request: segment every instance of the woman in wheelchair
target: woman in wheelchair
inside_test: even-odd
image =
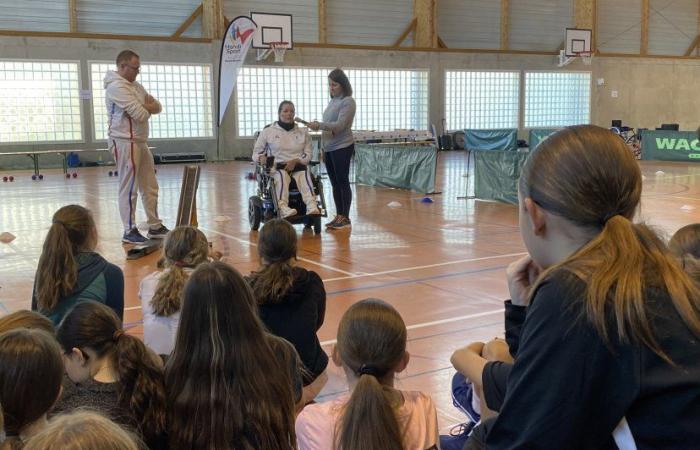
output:
[[[301,128],[294,122],[295,108],[293,103],[286,100],[280,103],[278,110],[279,120],[264,128],[261,132],[255,144],[253,152],[253,160],[265,165],[268,157],[274,157],[274,165],[269,173],[273,178],[279,206],[282,217],[287,218],[297,215],[297,210],[288,206],[289,192],[289,185],[293,177],[306,207],[307,215],[314,216],[321,215],[315,198],[312,180],[307,167],[311,158],[312,153],[311,140],[307,128]]]

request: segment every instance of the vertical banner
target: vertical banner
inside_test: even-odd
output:
[[[238,74],[244,62],[247,53],[253,41],[253,35],[258,26],[247,16],[237,16],[229,25],[226,31],[222,44],[219,69],[219,102],[218,106],[219,116],[219,127],[221,124],[235,86]]]

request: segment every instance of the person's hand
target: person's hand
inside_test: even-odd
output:
[[[148,112],[152,114],[156,114],[160,112],[160,106],[157,102],[151,95],[147,94],[146,95],[145,100],[144,107]]]
[[[456,350],[452,355],[450,360],[455,369],[473,382],[480,384],[482,371],[487,362],[481,355],[485,344],[481,342],[475,342]]]
[[[495,361],[512,362],[513,360],[510,354],[510,350],[506,341],[497,337],[492,340],[486,343],[483,347],[481,355],[489,361]]]
[[[518,306],[527,306],[531,289],[533,284],[539,275],[542,269],[533,261],[529,254],[510,264],[506,270],[507,281],[512,304]]]
[[[293,171],[299,161],[298,159],[294,159],[287,162],[284,168],[284,170],[290,173]]]
[[[260,164],[265,165],[267,161],[267,156],[263,154],[261,155],[259,155],[258,160]]]
[[[150,94],[146,94],[145,99],[145,103],[155,103],[155,99]]]
[[[318,121],[314,121],[309,123],[308,124],[308,128],[312,130],[313,131],[317,131],[320,129],[320,125]]]

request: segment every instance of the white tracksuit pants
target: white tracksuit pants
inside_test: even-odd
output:
[[[136,226],[136,209],[137,195],[140,191],[143,206],[146,213],[149,228],[154,229],[158,228],[162,223],[158,216],[157,208],[159,187],[155,173],[153,157],[146,143],[133,143],[127,140],[111,139],[111,147],[119,175],[119,195],[118,202],[120,214],[125,233]]]
[[[308,168],[306,170],[293,172],[291,175],[285,170],[273,170],[272,174],[274,178],[276,193],[278,197],[278,202],[280,206],[288,206],[289,190],[289,186],[292,176],[295,180],[296,184],[308,211],[312,210],[317,208],[311,177]]]

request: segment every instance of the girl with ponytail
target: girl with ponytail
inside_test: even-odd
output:
[[[158,448],[164,444],[166,413],[166,401],[162,365],[160,359],[137,338],[125,333],[117,316],[111,309],[100,303],[90,301],[78,303],[66,316],[57,330],[57,338],[63,350],[66,372],[72,383],[67,383],[62,398],[56,408],[56,412],[69,411],[84,407],[102,412],[113,420],[138,432],[151,448]]]
[[[326,303],[326,292],[319,274],[294,265],[297,255],[297,238],[295,228],[284,219],[275,219],[266,223],[260,232],[258,240],[258,251],[262,266],[259,271],[252,273],[247,279],[256,297],[260,318],[270,332],[285,339],[294,345],[304,366],[303,377],[304,385],[302,402],[306,404],[313,400],[329,379],[326,372],[328,357],[322,348],[316,333],[324,323]]]
[[[341,319],[332,358],[335,364],[344,369],[351,392],[327,403],[317,403],[306,406],[297,417],[296,428],[300,450],[417,450],[436,449],[438,440],[437,413],[431,397],[421,392],[395,390],[395,374],[404,370],[409,362],[409,355],[406,349],[407,329],[399,313],[390,305],[380,300],[366,299],[351,306]]]
[[[181,298],[186,280],[195,268],[200,264],[208,261],[209,251],[209,246],[206,236],[197,228],[190,226],[179,226],[168,233],[165,239],[163,251],[164,270],[155,272],[145,277],[140,284],[139,295],[142,304],[144,335],[144,341],[147,346],[158,354],[167,355],[172,352],[180,318]]]
[[[520,332],[515,361],[507,380],[507,390],[499,414],[486,435],[485,446],[489,449],[533,448],[586,449],[618,448],[696,448],[700,439],[700,309],[700,292],[656,234],[648,226],[632,223],[640,202],[642,183],[640,167],[625,144],[616,135],[600,127],[586,125],[567,128],[552,135],[532,152],[523,169],[519,184],[520,230],[529,255],[514,263],[506,270],[512,305],[528,309]],[[473,434],[465,448],[476,448]]]
[[[88,209],[78,205],[69,205],[61,208],[55,213],[43,246],[35,278],[32,302],[32,310],[38,311],[45,315],[56,325],[75,304],[83,300],[92,300],[103,303],[112,308],[120,319],[123,317],[124,299],[124,277],[121,269],[115,265],[108,262],[94,250],[97,244],[97,231],[92,215]]]

